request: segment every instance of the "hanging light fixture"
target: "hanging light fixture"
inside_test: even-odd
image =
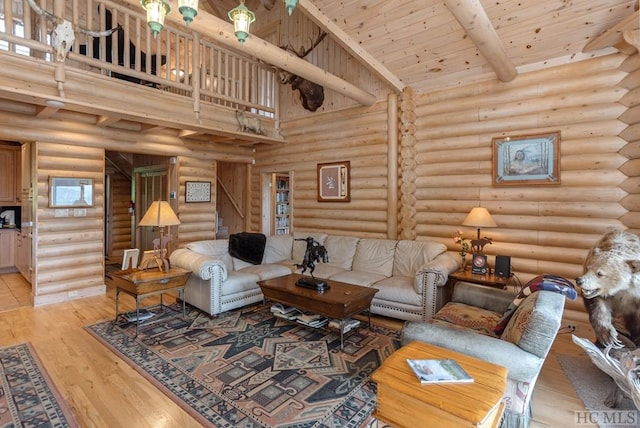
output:
[[[290,17],[292,13],[296,6],[298,2],[298,0],[283,0],[288,13]]]
[[[244,6],[244,0],[240,0],[240,4],[228,12],[229,19],[234,23],[235,34],[239,42],[242,44],[244,43],[249,34],[250,24],[255,21],[255,14]]]
[[[194,17],[198,14],[198,0],[178,0],[178,4],[179,10],[187,26],[192,22]]]
[[[158,34],[163,28],[166,15],[170,12],[170,4],[165,0],[141,0],[141,5],[146,11],[148,25],[152,33],[154,38],[156,38]]]

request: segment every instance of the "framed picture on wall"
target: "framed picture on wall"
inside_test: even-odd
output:
[[[493,186],[554,185],[560,184],[559,148],[560,142],[560,131],[541,134],[493,138]]]
[[[202,181],[187,181],[185,185],[185,202],[211,202],[211,182],[209,181],[206,182]]]
[[[92,207],[94,204],[94,186],[93,179],[89,178],[59,177],[49,177],[49,207],[54,208],[73,208]]]
[[[350,202],[350,161],[342,161],[344,162],[324,163],[317,165],[317,186],[318,190],[317,199],[320,202]]]

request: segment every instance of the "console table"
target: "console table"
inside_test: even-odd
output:
[[[116,311],[114,323],[119,315],[119,296],[121,291],[135,298],[136,302],[136,337],[138,334],[138,330],[140,323],[140,302],[147,297],[160,294],[160,304],[163,309],[163,294],[170,291],[182,292],[182,306],[183,318],[186,317],[185,303],[184,298],[184,291],[187,280],[191,272],[185,269],[174,267],[167,272],[163,272],[158,270],[146,270],[118,271],[113,273],[113,280],[116,287],[115,307]]]

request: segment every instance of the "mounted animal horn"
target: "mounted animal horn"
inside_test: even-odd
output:
[[[314,112],[323,104],[324,98],[324,90],[322,86],[289,72],[280,69],[280,80],[282,84],[291,84],[293,90],[298,90],[300,94],[300,98],[305,109]],[[283,49],[294,54],[300,58],[304,58],[319,44],[323,41],[327,34],[326,32],[321,32],[312,44],[310,48],[306,49],[302,46],[298,52],[289,44],[281,47]]]
[[[52,45],[56,51],[56,60],[60,62],[64,61],[75,40],[75,33],[73,25],[70,21],[58,17],[42,8],[32,0],[27,0],[30,6],[36,14],[56,24],[52,33]],[[80,27],[76,28],[78,32],[94,37],[105,37],[112,34],[120,28],[120,24],[117,27],[103,31],[95,31]]]

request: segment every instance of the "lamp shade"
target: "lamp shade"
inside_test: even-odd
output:
[[[149,208],[138,225],[141,226],[155,226],[160,227],[178,225],[181,223],[175,213],[167,201],[154,201]]]
[[[244,0],[240,0],[240,4],[236,7],[228,12],[228,16],[230,20],[234,23],[235,34],[239,42],[242,44],[244,43],[249,34],[250,24],[255,21],[255,15],[252,11],[248,10],[244,4]]]
[[[158,34],[163,28],[166,15],[170,12],[171,9],[169,4],[164,0],[141,0],[141,4],[146,12],[147,19],[147,23],[152,33],[154,38],[156,38]]]
[[[462,224],[465,226],[470,226],[478,228],[493,227],[497,227],[497,225],[493,219],[491,215],[487,209],[483,207],[474,207],[469,213],[465,219]]]

